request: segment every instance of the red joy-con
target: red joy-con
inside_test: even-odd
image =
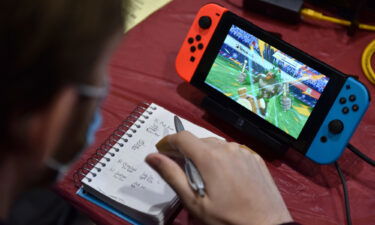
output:
[[[222,16],[228,9],[222,7],[216,4],[211,3],[204,6],[199,10],[189,31],[181,47],[176,59],[176,68],[178,75],[186,81],[189,82],[193,76],[207,46],[210,41],[217,26]]]

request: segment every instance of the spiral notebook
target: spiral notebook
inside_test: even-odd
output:
[[[149,153],[156,152],[155,144],[164,136],[175,133],[174,120],[175,114],[153,103],[151,104],[140,104],[133,112],[101,146],[82,168],[77,171],[74,177],[76,184],[82,187],[78,194],[111,212],[119,216],[124,215],[126,220],[131,223],[150,224],[165,224],[171,217],[179,207],[179,198],[166,182],[150,167],[145,163],[144,159]],[[215,137],[222,138],[213,133],[180,117],[186,129],[199,137]],[[90,197],[85,196],[83,193],[88,193]]]

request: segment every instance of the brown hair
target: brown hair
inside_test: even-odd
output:
[[[17,118],[39,109],[48,104],[60,89],[66,85],[88,83],[92,78],[93,68],[100,54],[109,38],[122,28],[123,19],[121,12],[123,8],[121,0],[1,0],[0,5],[0,77],[1,84],[0,93],[2,97],[0,105],[0,142],[6,140],[9,129],[9,123]]]

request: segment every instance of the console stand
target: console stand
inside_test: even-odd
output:
[[[289,146],[286,144],[281,142],[270,136],[264,132],[257,126],[245,118],[242,117],[228,108],[224,106],[214,99],[209,97],[205,97],[202,102],[202,107],[211,113],[230,124],[234,126],[239,130],[255,138],[260,141],[273,150],[279,153],[284,153],[288,150]]]

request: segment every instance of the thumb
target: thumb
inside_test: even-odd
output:
[[[196,197],[188,182],[187,178],[185,174],[178,164],[171,159],[164,155],[157,153],[152,153],[147,156],[145,160],[174,190],[177,194],[181,197],[182,201],[188,204],[190,202]]]

